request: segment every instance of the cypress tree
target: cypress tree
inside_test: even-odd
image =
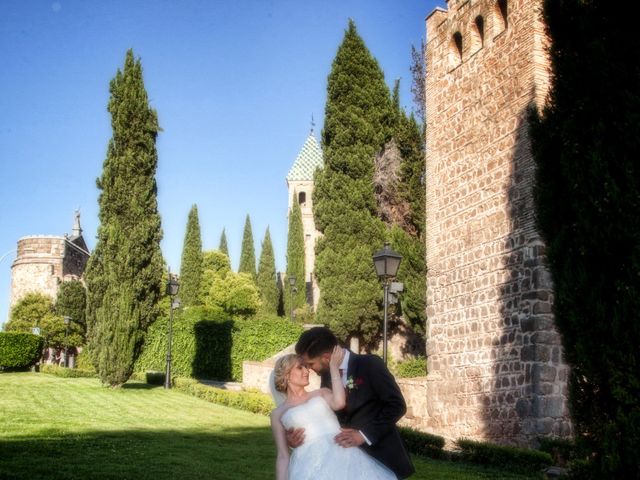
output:
[[[238,273],[248,273],[255,281],[256,277],[256,268],[255,251],[250,218],[247,213],[243,234],[242,246]]]
[[[257,280],[257,284],[260,294],[262,302],[261,307],[264,312],[271,314],[276,314],[278,306],[279,296],[276,280],[276,270],[274,253],[270,235],[269,228],[267,227],[262,245],[258,269]]]
[[[287,249],[287,254],[286,258],[287,262],[287,278],[284,279],[284,287],[283,296],[285,311],[285,315],[290,315],[291,309],[296,309],[305,305],[306,299],[305,266],[304,237],[301,209],[297,199],[297,195],[294,191],[294,196],[292,207],[289,214]],[[296,280],[295,290],[293,292],[288,279],[294,276]]]
[[[316,271],[321,291],[317,317],[320,322],[328,324],[343,341],[352,336],[358,336],[368,344],[379,339],[381,320],[379,304],[382,297],[381,288],[372,264],[372,254],[384,244],[384,226],[377,216],[373,184],[374,159],[392,135],[393,115],[390,94],[382,71],[357,32],[354,22],[350,20],[345,36],[336,54],[328,80],[324,127],[322,136],[325,167],[316,173],[314,195],[314,216],[317,228],[325,235],[317,244]]]
[[[194,204],[189,212],[182,253],[180,275],[180,299],[185,307],[198,305],[202,303],[200,286],[201,287],[203,263],[202,245],[197,206]]]
[[[562,337],[565,358],[570,365],[569,398],[577,442],[586,448],[587,471],[575,471],[576,478],[640,478],[640,318],[640,143],[640,71],[638,57],[640,38],[635,32],[635,17],[623,8],[615,9],[605,2],[579,0],[547,1],[544,5],[544,14],[551,43],[552,86],[545,108],[539,117],[535,112],[530,116],[533,152],[537,164],[535,194],[538,224],[545,241],[548,264],[553,278],[555,320]]]
[[[94,364],[103,383],[116,387],[120,386],[128,380],[133,370],[134,363],[139,354],[147,327],[156,319],[162,290],[163,260],[160,247],[162,235],[160,218],[157,207],[157,189],[155,175],[157,164],[156,139],[159,129],[156,111],[150,108],[147,93],[144,86],[141,62],[135,59],[132,50],[128,50],[122,72],[118,70],[110,85],[110,98],[108,106],[113,133],[109,143],[101,177],[97,181],[97,187],[101,191],[99,199],[99,224],[96,247],[88,263],[85,275],[87,290],[87,322],[89,347]]]
[[[220,238],[218,250],[223,253],[228,257],[229,257],[227,241],[225,230],[224,227]]]

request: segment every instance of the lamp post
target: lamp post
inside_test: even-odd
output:
[[[65,350],[64,367],[68,369],[68,339],[69,327],[71,319],[71,317],[69,316],[64,316],[63,319],[64,319],[65,329]]]
[[[298,291],[297,290],[295,286],[296,284],[296,276],[292,275],[288,277],[288,281],[290,286],[290,318],[293,323],[294,318],[293,313],[293,294]]]
[[[174,297],[177,295],[179,288],[179,283],[176,277],[171,274],[169,269],[169,278],[166,287],[166,292],[170,299],[170,311],[168,337],[168,346],[166,358],[166,371],[164,387],[166,389],[171,389],[171,364],[172,358],[171,354],[172,348],[172,320],[174,308],[178,306],[180,302]]]
[[[390,280],[396,276],[402,257],[401,255],[391,249],[388,242],[385,242],[383,249],[376,252],[373,256],[373,260],[377,275],[383,283],[384,291],[384,298],[383,296],[384,308],[383,339],[383,360],[386,365],[387,361],[387,336],[389,292]]]

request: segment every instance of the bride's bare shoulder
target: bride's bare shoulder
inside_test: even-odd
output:
[[[281,418],[285,411],[289,409],[290,405],[286,402],[284,402],[274,409],[270,414],[272,419],[276,419],[278,420]]]

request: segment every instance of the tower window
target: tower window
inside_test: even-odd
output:
[[[298,202],[302,207],[306,202],[306,192],[300,192],[298,195]]]
[[[484,45],[484,21],[483,17],[479,15],[476,18],[474,22],[474,34],[475,46],[474,50],[481,49]]]
[[[462,62],[463,41],[461,32],[455,32],[452,37],[449,56],[450,64],[451,68],[454,68]]]
[[[494,32],[496,35],[504,31],[508,26],[508,9],[507,0],[497,0],[495,4],[495,16],[494,14],[495,22]]]

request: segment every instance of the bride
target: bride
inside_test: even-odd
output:
[[[304,480],[309,479],[320,480],[324,479],[331,480],[396,480],[396,476],[382,464],[358,448],[345,448],[335,443],[334,438],[340,431],[340,426],[334,411],[343,409],[346,404],[346,396],[339,370],[339,366],[342,359],[342,349],[335,347],[330,358],[331,389],[322,388],[308,393],[305,388],[309,383],[309,371],[300,357],[294,354],[286,355],[278,359],[270,378],[270,384],[277,407],[271,414],[271,424],[277,448],[276,473],[277,480]],[[286,430],[292,428],[305,428],[305,442],[290,454],[286,439]]]

